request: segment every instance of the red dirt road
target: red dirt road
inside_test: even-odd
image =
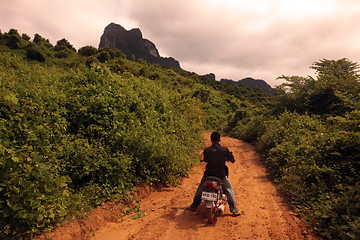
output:
[[[275,186],[268,180],[264,169],[260,163],[260,157],[251,145],[235,139],[223,137],[221,144],[228,147],[233,153],[236,160],[234,164],[229,163],[229,179],[234,189],[237,200],[237,205],[242,214],[238,217],[231,217],[227,206],[224,214],[218,218],[217,222],[209,225],[206,220],[204,205],[200,206],[198,212],[194,213],[184,210],[191,204],[194,193],[202,176],[205,164],[201,163],[194,167],[189,177],[183,179],[179,187],[166,188],[161,191],[151,193],[145,198],[140,201],[140,207],[147,215],[139,219],[134,219],[130,217],[122,218],[113,223],[107,223],[91,234],[90,240],[127,240],[131,239],[140,240],[178,240],[207,239],[205,240],[220,239],[233,240],[237,239],[262,240],[305,240],[316,239],[309,234],[303,223],[289,209],[277,192]],[[210,146],[209,133],[204,134],[207,146]],[[71,238],[61,237],[62,240]]]
[[[312,240],[317,239],[310,234],[305,226],[289,208],[277,192],[275,186],[268,180],[265,170],[261,165],[259,156],[251,145],[235,139],[223,137],[221,144],[228,147],[233,153],[236,160],[234,164],[229,163],[229,177],[236,195],[238,208],[243,215],[236,217],[231,216],[227,207],[224,214],[213,224],[207,224],[204,205],[201,205],[195,214],[184,209],[191,204],[196,189],[204,171],[205,163],[200,163],[192,169],[189,177],[183,179],[180,186],[176,187],[166,188],[160,191],[150,192],[148,188],[143,187],[138,195],[144,197],[140,202],[140,208],[147,215],[136,220],[131,214],[123,219],[120,215],[123,211],[124,205],[114,202],[109,202],[89,213],[85,219],[78,219],[70,222],[58,228],[51,232],[35,238],[41,240],[128,240],[132,239],[137,240],[182,240],[203,239],[210,240],[215,239],[238,240]],[[205,145],[210,146],[209,133],[204,133]]]

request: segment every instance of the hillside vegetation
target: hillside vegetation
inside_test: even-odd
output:
[[[263,153],[265,163],[269,172],[281,191],[285,194],[303,218],[310,222],[323,239],[360,239],[360,133],[360,87],[358,69],[358,64],[345,59],[335,60],[322,59],[311,66],[316,72],[317,77],[282,76],[287,82],[278,87],[278,95],[274,97],[266,112],[257,112],[256,114],[244,117],[244,113],[235,116],[236,125],[230,131],[231,135],[254,143],[259,151]]]
[[[278,87],[276,97],[235,84],[217,82],[183,70],[168,69],[133,58],[128,60],[120,50],[87,46],[77,50],[65,39],[59,40],[54,47],[49,41],[37,34],[32,39],[25,34],[20,35],[14,28],[7,33],[0,33],[0,233],[6,239],[27,239],[55,225],[89,210],[112,198],[130,202],[129,193],[141,185],[176,184],[198,160],[197,153],[202,144],[201,133],[205,130],[217,130],[229,135],[254,143],[262,154],[271,176],[299,214],[310,223],[323,239],[360,239],[359,133],[360,119],[359,101],[360,93],[358,65],[346,59],[334,60],[322,60],[312,65],[317,74],[317,78],[292,76],[282,76],[288,82]]]

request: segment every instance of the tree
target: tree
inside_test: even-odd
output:
[[[120,58],[124,58],[126,57],[124,53],[120,50],[116,48],[113,49],[109,47],[103,47],[105,48],[100,48],[99,47],[98,52],[104,52],[104,51],[109,53],[111,58],[112,59],[120,57]]]
[[[49,40],[44,38],[38,34],[36,33],[34,36],[33,43],[36,43],[38,45],[42,45],[48,48],[52,48],[53,47]]]
[[[39,47],[37,47],[32,44],[31,46],[26,49],[26,54],[28,59],[33,60],[40,61],[38,62],[43,62],[45,61],[45,57],[43,53],[37,48]]]
[[[300,113],[310,113],[322,115],[338,115],[343,116],[347,113],[357,108],[357,105],[360,99],[359,95],[360,87],[358,69],[359,65],[344,58],[339,60],[328,60],[324,59],[313,64],[311,68],[316,70],[317,78],[292,76],[283,76],[279,78],[288,81],[279,87],[282,93],[283,94],[278,95],[277,107],[275,104],[275,112],[281,112],[286,109],[290,111],[296,111]]]
[[[323,59],[318,62],[313,63],[313,65],[309,68],[315,69],[319,77],[329,75],[333,76],[338,79],[345,78],[359,78],[360,75],[358,74],[359,70],[359,64],[354,62],[352,62],[345,58],[341,58],[343,59],[335,60],[331,60]]]
[[[96,54],[97,50],[95,47],[91,46],[85,46],[81,48],[78,51],[79,54],[83,56],[91,56]]]
[[[75,52],[76,50],[70,43],[69,41],[64,38],[60,40],[59,40],[55,46],[55,50],[58,51],[64,50],[67,49]]]
[[[33,42],[39,45],[40,44],[46,41],[45,40],[45,39],[38,34],[36,33],[34,36]]]
[[[23,33],[22,35],[22,39],[26,40],[24,41],[29,41],[30,40],[30,36],[26,35],[28,34]]]
[[[13,49],[17,49],[21,48],[21,38],[16,29],[10,29],[7,35],[6,33],[4,36],[5,40],[6,39],[5,43],[9,48]]]
[[[106,51],[104,51],[100,52],[97,56],[97,59],[101,62],[103,63],[111,59],[111,55]]]
[[[19,49],[21,46],[21,41],[19,36],[17,35],[11,35],[7,38],[6,43],[6,45],[12,49]]]
[[[19,35],[18,31],[15,29],[10,29],[8,33],[10,35]]]

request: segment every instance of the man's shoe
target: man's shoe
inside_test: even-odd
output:
[[[241,215],[238,210],[237,208],[236,208],[231,211],[231,212],[234,217],[240,216]]]
[[[191,207],[187,207],[186,210],[193,212],[196,212],[197,209],[190,206]]]

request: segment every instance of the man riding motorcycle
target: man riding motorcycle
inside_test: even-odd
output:
[[[205,172],[199,185],[196,191],[193,202],[187,209],[193,212],[195,212],[202,201],[201,196],[204,189],[204,182],[207,176],[213,176],[222,179],[223,184],[229,205],[231,213],[235,216],[239,216],[238,210],[236,207],[236,201],[235,197],[234,192],[230,183],[227,176],[227,166],[225,165],[226,161],[235,162],[233,154],[229,151],[227,147],[222,146],[219,144],[221,140],[219,132],[213,132],[210,137],[212,144],[210,147],[205,148],[203,153],[204,157],[203,161],[207,163]]]

